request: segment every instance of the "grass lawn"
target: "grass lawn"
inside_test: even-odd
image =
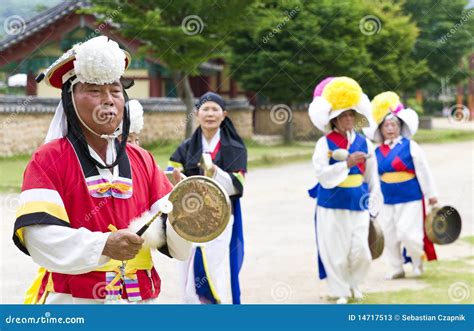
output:
[[[437,130],[418,130],[413,139],[420,143],[444,143],[460,141],[465,141],[474,140],[474,131],[460,130],[442,129]]]
[[[365,297],[362,303],[373,304],[463,304],[474,304],[474,256],[470,256],[459,260],[425,262],[425,272],[419,280],[423,281],[428,287],[418,290],[413,290],[407,289],[391,292],[386,292],[368,293]],[[467,236],[459,239],[474,245],[474,236]]]
[[[368,304],[468,304],[474,304],[474,256],[462,259],[463,260],[426,262],[424,275],[418,279],[428,285],[426,288],[417,290],[404,289],[399,291],[368,293],[361,303]]]
[[[306,161],[310,162],[314,149],[315,142],[303,142],[297,141],[291,144],[283,144],[272,146],[263,145],[251,140],[247,140],[246,143],[248,150],[248,168],[265,167],[275,166],[285,163],[300,161]],[[0,158],[0,192],[19,192],[21,185],[23,173],[30,158],[30,155],[21,155],[13,157]],[[457,130],[419,130],[415,137],[416,140],[421,143],[439,143],[459,141],[474,140],[474,132]],[[169,157],[180,143],[177,141],[159,141],[142,146],[153,154],[157,162],[162,169],[166,169]]]
[[[465,236],[467,237],[462,237],[461,239],[468,243],[472,244],[473,246],[474,244],[474,236]]]
[[[23,179],[23,173],[29,160],[31,156],[29,155],[22,155],[20,156],[11,157],[5,158],[0,158],[0,192],[19,192],[21,188],[21,184]]]
[[[284,144],[272,146],[268,146],[262,145],[254,141],[249,140],[245,141],[248,152],[248,166],[250,169],[256,167],[295,161],[297,160],[310,159],[314,150],[314,144],[311,142],[296,142],[292,144]],[[163,142],[157,142],[143,146],[153,154],[158,164],[162,169],[166,168],[169,157],[175,150],[180,143],[176,141],[165,141]]]
[[[245,141],[248,149],[249,169],[260,167],[275,165],[302,160],[310,160],[313,152],[314,147],[313,143],[296,143],[288,145],[264,146],[252,141]],[[23,177],[23,173],[30,158],[30,155],[21,155],[13,157],[0,158],[0,192],[20,192]],[[169,157],[175,150],[180,143],[177,141],[163,141],[142,146],[153,154],[157,163],[162,169],[166,169]]]

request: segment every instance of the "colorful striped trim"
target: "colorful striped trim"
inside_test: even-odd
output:
[[[105,297],[106,301],[116,301],[121,300],[121,290],[122,288],[121,283],[121,279],[119,279],[116,283],[115,280],[117,273],[112,271],[110,272],[106,272],[106,293]],[[115,284],[111,283],[115,282]]]
[[[35,213],[23,215],[16,219],[14,227],[14,231],[13,240],[16,246],[23,252],[28,255],[30,255],[24,243],[23,232],[23,228],[30,225],[37,225],[46,224],[64,226],[70,227],[70,223],[63,220],[57,218],[47,213],[39,212],[40,213]]]
[[[245,173],[242,171],[238,171],[240,172],[234,172],[232,173],[239,181],[242,185],[242,186],[244,185],[245,177]]]
[[[36,189],[30,189],[22,191],[20,195],[20,205],[24,204],[28,202],[41,201],[50,202],[64,207],[64,204],[60,195],[56,190],[48,189],[34,188]]]
[[[204,268],[209,285],[210,288],[213,296],[218,304],[222,303],[211,279],[206,256],[205,247],[201,246],[200,245],[201,252],[202,250],[202,255]]]
[[[90,195],[97,198],[101,198],[113,196],[113,197],[123,199],[128,199],[133,195],[133,191],[132,180],[124,177],[119,177],[111,183],[105,179],[99,176],[94,176],[86,178],[86,184],[89,191]]]
[[[22,204],[18,209],[16,213],[16,217],[17,219],[24,215],[36,213],[46,213],[65,222],[69,223],[69,219],[65,207],[55,203],[43,201],[32,201]]]
[[[29,255],[29,254],[24,244],[23,231],[23,227],[31,225],[44,224],[52,224],[57,225],[70,226],[69,219],[62,200],[57,190],[37,188],[23,191],[20,195],[20,207],[17,209],[15,222],[13,239],[18,248],[26,254]]]
[[[168,162],[168,166],[167,171],[173,170],[175,168],[181,170],[183,170],[184,169],[183,164],[175,161],[169,160]]]

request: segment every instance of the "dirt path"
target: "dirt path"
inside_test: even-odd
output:
[[[314,202],[307,195],[306,190],[315,183],[311,163],[307,162],[251,171],[246,178],[246,189],[243,203],[245,242],[245,262],[241,273],[242,303],[322,303],[327,292],[325,283],[318,280],[317,275],[313,220]],[[459,210],[463,218],[463,230],[461,236],[474,235],[473,208],[473,141],[447,144],[422,146],[426,154],[437,183],[441,202],[445,204],[451,204]],[[15,206],[17,205],[18,195],[2,195],[0,199],[1,223],[1,264],[0,269],[1,303],[19,303],[37,268],[30,258],[19,252],[12,244],[11,237]],[[368,277],[362,286],[362,290],[371,292],[400,290],[406,288],[422,288],[426,285],[421,281],[410,278],[396,281],[384,281],[383,276],[387,270],[382,258],[373,263]],[[163,256],[155,255],[155,261],[162,280],[162,293],[160,297],[163,303],[180,303],[177,268],[174,261]],[[455,244],[438,247],[438,255],[440,259],[453,259],[474,254],[473,247],[458,240]]]

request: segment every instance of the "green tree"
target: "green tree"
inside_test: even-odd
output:
[[[466,77],[466,72],[460,68],[460,64],[463,57],[472,51],[473,41],[472,29],[474,18],[474,8],[467,9],[467,0],[407,0],[403,6],[405,12],[409,14],[420,30],[420,34],[413,50],[413,56],[418,61],[426,61],[429,69],[429,74],[422,77],[420,84],[425,85],[431,80],[447,79],[453,84]]]
[[[232,52],[232,66],[235,71],[235,76],[245,89],[256,91],[261,98],[273,102],[292,104],[311,100],[313,87],[325,77],[345,75],[358,80],[365,91],[372,96],[384,90],[393,90],[402,92],[413,87],[416,78],[426,72],[425,62],[416,62],[411,55],[418,31],[414,23],[410,23],[409,17],[404,14],[400,5],[370,1],[339,2],[325,0],[317,2],[307,1],[264,1],[253,13],[254,18],[248,20],[259,22],[239,31],[231,42]]]
[[[227,37],[237,28],[245,24],[248,10],[254,0],[230,0],[223,2],[212,0],[184,0],[180,1],[160,0],[141,0],[135,1],[113,0],[92,0],[93,6],[89,11],[112,19],[114,23],[118,24],[120,32],[128,37],[142,41],[143,45],[140,49],[141,54],[159,59],[164,63],[171,72],[178,91],[178,95],[186,105],[187,111],[186,118],[190,119],[194,106],[194,99],[189,80],[190,76],[198,73],[198,68],[200,64],[214,58],[221,57],[225,49]],[[192,121],[186,119],[186,138],[192,134]],[[107,16],[112,11],[117,14]]]

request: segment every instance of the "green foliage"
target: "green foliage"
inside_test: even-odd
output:
[[[255,91],[272,102],[301,102],[310,100],[314,86],[326,76],[349,76],[359,81],[365,92],[372,96],[384,90],[394,90],[398,92],[413,88],[414,78],[426,72],[424,61],[417,63],[409,56],[419,31],[414,24],[409,22],[409,17],[403,14],[401,7],[395,4],[386,5],[380,2],[364,1],[338,2],[325,0],[316,2],[306,1],[263,1],[253,14],[258,20],[258,24],[250,29],[242,29],[231,42],[232,52],[232,66],[236,77],[246,89]],[[372,27],[375,31],[368,31],[364,22],[371,17],[375,17]]]
[[[413,98],[409,98],[407,101],[407,107],[409,107],[416,111],[418,115],[422,115],[424,113],[423,104],[418,101],[414,96]]]
[[[442,101],[436,99],[431,98],[429,99],[424,100],[423,105],[424,113],[428,115],[431,114],[432,114],[436,115],[441,113],[444,106]]]
[[[137,1],[93,0],[94,6],[88,12],[102,14],[105,20],[109,19],[119,25],[119,32],[130,38],[141,41],[145,44],[141,48],[142,54],[162,61],[172,71],[196,75],[199,64],[222,55],[229,34],[238,27],[244,24],[247,13],[247,9],[254,0],[231,0],[223,2],[208,0],[194,0],[172,1],[167,0]]]
[[[420,84],[424,84],[428,81],[434,78],[443,78],[448,77],[451,83],[455,83],[466,77],[467,73],[459,67],[462,58],[470,51],[472,51],[474,26],[474,8],[466,9],[467,0],[406,0],[404,7],[404,11],[411,15],[412,21],[416,23],[420,30],[420,34],[413,50],[413,57],[418,61],[427,61],[430,74],[421,77]]]

